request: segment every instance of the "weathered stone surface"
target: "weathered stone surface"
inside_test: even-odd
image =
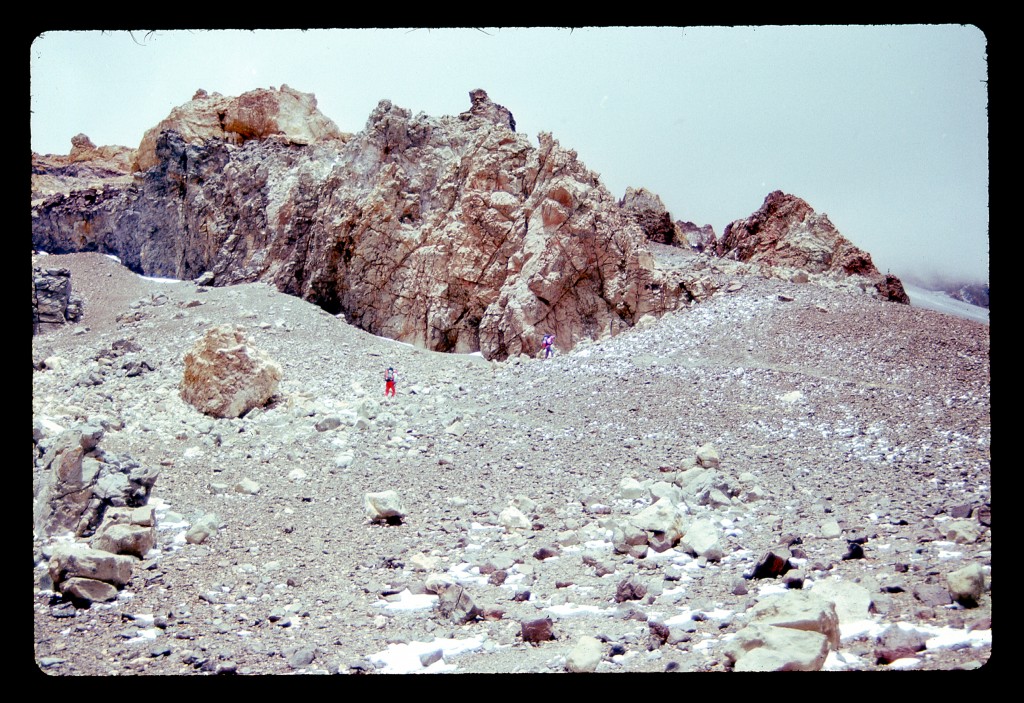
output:
[[[758,622],[779,627],[818,632],[826,637],[828,643],[837,650],[840,642],[839,621],[834,604],[806,591],[789,591],[783,594],[772,595],[759,602],[748,612],[752,622]]]
[[[685,235],[672,219],[659,196],[644,188],[636,189],[628,187],[624,196],[619,203],[628,217],[640,226],[648,240],[663,244],[683,246],[688,245]]]
[[[521,621],[521,637],[523,641],[535,644],[554,639],[553,622],[550,618],[546,617],[525,621]]]
[[[34,267],[32,276],[33,292],[33,334],[38,332],[40,325],[59,325],[80,320],[82,315],[84,302],[80,297],[72,293],[71,274],[67,268],[46,268]]]
[[[877,645],[874,651],[877,663],[888,664],[898,659],[910,657],[926,649],[927,636],[919,631],[890,624],[877,638]]]
[[[180,388],[181,398],[203,413],[220,418],[234,418],[263,405],[276,394],[282,375],[281,368],[264,353],[251,345],[242,328],[223,325],[208,330],[184,356],[184,370]]]
[[[475,352],[498,359],[539,351],[541,332],[554,332],[559,349],[570,349],[578,340],[619,333],[649,313],[656,316],[676,306],[683,291],[657,271],[640,227],[628,218],[595,174],[545,132],[538,135],[539,147],[504,124],[498,108],[476,92],[470,118],[417,116],[384,100],[371,114],[365,129],[348,141],[330,140],[301,145],[271,138],[252,138],[238,146],[205,135],[224,131],[215,115],[227,114],[230,98],[197,96],[210,106],[151,131],[139,153],[145,175],[131,188],[54,195],[34,207],[33,245],[51,253],[88,250],[116,253],[126,265],[145,274],[193,280],[206,273],[216,286],[260,280],[310,301],[372,333],[440,351]],[[475,119],[493,111],[499,119]]]
[[[531,528],[531,523],[527,517],[519,510],[514,507],[510,506],[502,510],[498,517],[498,523],[508,530],[527,530]]]
[[[59,584],[72,577],[78,577],[103,581],[122,587],[130,580],[133,566],[137,561],[132,557],[89,548],[79,543],[55,545],[49,564],[49,575],[54,584]]]
[[[457,624],[465,624],[475,619],[481,614],[481,610],[474,602],[463,586],[456,584],[440,589],[437,607],[442,617]]]
[[[116,599],[118,592],[117,587],[110,583],[103,581],[89,578],[71,577],[60,584],[59,589],[61,593],[70,598],[88,603],[97,602],[108,602]]]
[[[86,134],[78,134],[71,138],[71,148],[68,155],[43,155],[32,152],[31,198],[34,203],[56,193],[78,190],[102,189],[111,186],[124,187],[132,182],[131,172],[136,150],[125,146],[95,146]]]
[[[862,585],[848,581],[843,581],[832,579],[827,579],[815,583],[812,594],[826,601],[833,603],[839,622],[843,624],[866,620],[870,618],[870,611],[872,604],[872,593]]]
[[[727,659],[732,662],[734,671],[819,671],[825,663],[829,650],[829,639],[819,632],[755,623],[744,628],[724,647],[723,652]]]
[[[397,492],[392,490],[377,492],[372,492],[364,495],[364,508],[367,516],[372,522],[399,521],[406,516],[406,510]]]
[[[707,225],[699,226],[692,222],[686,221],[676,221],[676,226],[678,230],[686,239],[693,250],[700,252],[707,252],[711,253],[715,252],[717,245],[717,238],[712,225]]]
[[[716,562],[721,560],[724,555],[719,539],[721,531],[711,520],[702,518],[693,521],[687,529],[682,539],[688,549],[697,556],[704,557],[709,561]]]
[[[646,596],[648,590],[646,584],[635,577],[630,577],[619,582],[616,588],[615,598],[615,602],[620,603],[630,600],[640,600]]]
[[[155,527],[120,523],[104,523],[90,542],[90,546],[94,549],[120,554],[130,555],[142,559],[152,549],[156,542],[156,534]]]
[[[197,91],[190,102],[175,108],[167,118],[146,132],[138,148],[133,168],[137,171],[145,171],[158,163],[157,144],[160,134],[169,130],[175,131],[190,144],[200,144],[210,139],[217,139],[240,145],[247,140],[279,136],[290,143],[304,145],[323,140],[344,140],[347,135],[343,134],[332,121],[319,112],[315,96],[282,85],[279,89],[258,89],[244,93],[237,97],[225,97],[216,92],[209,94],[203,90]]]
[[[575,673],[590,673],[596,670],[602,659],[603,644],[596,638],[589,636],[581,636],[566,659],[566,670]]]
[[[53,439],[37,462],[33,483],[34,496],[33,515],[33,528],[39,535],[54,535],[65,531],[77,536],[91,534],[102,522],[105,512],[111,507],[137,507],[145,505],[158,476],[157,470],[141,466],[127,455],[117,458],[104,453],[96,447],[103,431],[89,424],[66,430]]]
[[[186,541],[190,544],[200,544],[212,537],[216,536],[219,530],[220,520],[216,514],[212,513],[207,513],[196,520],[188,529],[185,536]]]
[[[460,119],[467,120],[473,117],[480,117],[498,126],[506,127],[514,132],[516,124],[511,112],[506,108],[491,101],[485,90],[475,89],[469,92],[471,103],[471,109],[460,114]]]
[[[969,544],[977,542],[980,537],[981,532],[979,524],[975,521],[969,520],[956,520],[947,524],[944,528],[946,538],[960,544]]]
[[[967,607],[974,607],[978,605],[984,592],[984,574],[979,564],[971,564],[963,568],[952,572],[947,575],[947,581],[950,597],[955,601]]]
[[[644,531],[664,533],[668,539],[674,543],[678,541],[687,529],[686,505],[673,504],[667,501],[660,500],[635,515],[630,517],[628,521],[632,526]]]
[[[876,269],[869,254],[857,248],[838,232],[825,214],[817,214],[803,199],[775,190],[766,197],[762,207],[745,220],[738,220],[727,225],[717,246],[717,254],[724,257],[770,265],[796,268],[812,273],[828,272],[849,276],[861,276],[867,279],[883,299],[908,304],[909,300],[898,278],[890,275],[884,276]]]

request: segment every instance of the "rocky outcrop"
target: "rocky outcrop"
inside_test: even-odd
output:
[[[209,94],[204,90],[197,91],[190,102],[173,109],[168,117],[146,132],[138,148],[133,168],[138,171],[145,171],[158,164],[157,146],[161,133],[168,131],[177,132],[188,144],[201,144],[210,139],[220,139],[236,145],[252,139],[278,137],[289,143],[304,145],[326,140],[344,140],[349,136],[341,132],[335,124],[318,110],[315,95],[295,90],[283,84],[280,89],[257,89],[235,97],[226,97],[216,92]]]
[[[37,534],[49,536],[67,532],[79,537],[93,534],[110,508],[135,508],[145,505],[158,476],[158,471],[142,466],[125,454],[118,458],[97,447],[105,431],[100,426],[83,425],[59,433],[48,439],[40,428],[39,439],[34,438],[35,452],[33,528]]]
[[[648,240],[663,244],[684,246],[688,244],[685,234],[671,218],[659,196],[643,188],[635,189],[629,187],[619,204],[630,218],[640,226]]]
[[[482,118],[498,126],[507,127],[514,132],[516,124],[511,112],[506,108],[491,101],[485,90],[480,89],[470,90],[471,109],[460,114],[459,118],[464,121],[476,117]]]
[[[184,369],[180,389],[181,398],[203,413],[219,418],[237,418],[257,407],[262,407],[276,394],[282,375],[281,368],[262,351],[253,347],[240,327],[221,326],[209,329],[184,356]]]
[[[346,142],[259,138],[269,130],[255,130],[247,141],[231,119],[230,99],[198,94],[187,114],[153,130],[152,164],[146,139],[140,150],[140,166],[149,168],[134,186],[118,190],[91,190],[53,196],[33,208],[33,245],[48,252],[95,251],[114,253],[131,269],[150,275],[212,281],[216,286],[261,280],[310,301],[368,331],[437,351],[476,352],[494,359],[537,352],[543,332],[555,333],[558,347],[569,349],[579,340],[621,333],[647,314],[658,315],[677,306],[682,288],[655,269],[641,228],[628,218],[595,174],[548,134],[540,133],[537,147],[511,129],[515,121],[481,91],[471,92],[472,109],[458,117],[416,115],[385,100],[371,114],[365,129]]]
[[[72,293],[71,274],[67,268],[46,268],[34,267],[32,279],[33,289],[33,334],[37,333],[41,325],[59,325],[80,320],[83,312],[83,299]]]
[[[31,195],[33,203],[49,195],[76,189],[102,187],[109,185],[128,186],[131,182],[131,173],[135,157],[135,149],[123,146],[95,146],[87,135],[79,134],[71,139],[71,152],[67,155],[42,155],[32,152],[32,164]]]
[[[697,251],[702,252],[706,251],[712,253],[716,251],[717,243],[717,238],[712,225],[707,225],[699,226],[692,222],[679,220],[675,224],[678,230],[686,239],[692,248]]]
[[[728,224],[715,250],[719,256],[767,265],[794,268],[814,274],[826,273],[850,276],[859,276],[869,280],[883,299],[910,304],[898,278],[890,275],[883,277],[875,267],[868,253],[856,247],[838,232],[825,214],[817,214],[803,199],[775,190],[766,197],[762,207],[745,220],[738,220]]]

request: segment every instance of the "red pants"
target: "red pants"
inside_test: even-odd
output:
[[[389,395],[393,397],[395,396],[395,381],[386,381],[385,398]]]

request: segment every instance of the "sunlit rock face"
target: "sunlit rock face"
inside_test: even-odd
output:
[[[130,186],[55,194],[33,207],[33,246],[50,252],[97,251],[115,254],[132,269],[151,275],[190,279],[204,275],[214,286],[261,280],[317,304],[368,331],[437,351],[481,352],[490,359],[537,352],[542,334],[555,333],[557,346],[569,349],[577,340],[621,333],[646,314],[658,315],[677,306],[681,287],[667,284],[647,250],[644,232],[570,149],[563,149],[550,134],[540,133],[537,147],[515,130],[511,113],[478,90],[470,92],[471,109],[457,116],[428,117],[381,101],[371,114],[364,130],[345,140],[326,128],[328,138],[301,138],[294,135],[318,134],[314,100],[295,99],[294,121],[279,114],[291,95],[282,88],[281,95],[247,94],[236,99],[199,94],[144,138],[136,165],[145,169]],[[312,115],[305,131],[294,122],[303,114]]]

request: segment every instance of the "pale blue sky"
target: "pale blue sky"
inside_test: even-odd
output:
[[[977,27],[957,25],[857,26],[606,28],[267,30],[47,32],[31,44],[31,148],[40,153],[67,154],[74,134],[85,133],[97,144],[137,146],[144,133],[200,89],[229,95],[284,84],[316,95],[320,109],[344,131],[359,132],[380,99],[429,115],[456,114],[468,109],[468,91],[479,87],[513,112],[518,130],[535,140],[545,130],[578,155],[618,198],[629,185],[657,192],[675,218],[713,226],[719,236],[728,222],[749,216],[774,189],[802,197],[855,244],[870,252],[880,270],[903,274],[931,272],[988,281],[988,146],[986,37]]]

